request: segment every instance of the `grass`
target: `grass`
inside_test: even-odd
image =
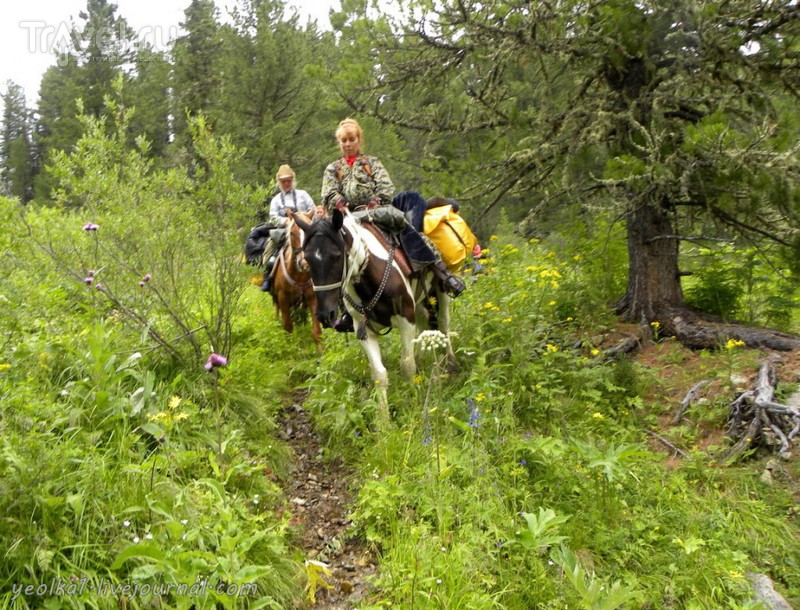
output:
[[[363,608],[747,608],[751,595],[746,572],[767,573],[790,603],[800,604],[797,465],[785,462],[770,486],[759,478],[771,455],[757,454],[726,468],[712,459],[722,445],[726,406],[736,391],[739,377],[753,377],[763,354],[741,348],[691,353],[663,336],[630,361],[606,362],[601,351],[620,329],[605,306],[620,281],[608,275],[615,252],[594,255],[590,241],[570,250],[508,237],[490,240],[486,274],[470,277],[468,293],[453,302],[453,343],[462,371],[443,377],[436,355],[425,354],[414,381],[399,378],[399,344],[393,333],[381,340],[390,379],[391,425],[379,428],[366,359],[352,337],[325,332],[325,353],[318,355],[306,324],[285,335],[266,296],[252,286],[232,306],[228,365],[209,375],[199,362],[142,350],[143,334],[134,332],[111,310],[93,307],[79,281],[29,282],[35,263],[6,269],[7,293],[47,311],[46,319],[31,305],[1,314],[0,325],[16,346],[0,357],[0,474],[1,606],[13,607],[111,608],[119,601],[88,594],[48,599],[12,594],[14,582],[38,586],[60,577],[118,584],[194,583],[205,576],[226,584],[258,583],[257,597],[172,595],[162,602],[168,607],[283,608],[303,600],[302,549],[294,548],[286,496],[279,484],[291,469],[290,450],[275,434],[285,396],[302,386],[328,458],[341,458],[355,471],[358,490],[352,508],[353,534],[366,540],[380,560],[379,575]],[[670,423],[681,399],[700,379],[710,379],[703,401],[693,404],[680,426]],[[687,455],[678,460],[646,431],[665,437]],[[129,607],[146,607],[153,595],[128,599]],[[798,362],[790,355],[782,368],[787,377]]]

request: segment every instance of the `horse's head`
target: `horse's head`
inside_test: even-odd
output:
[[[309,266],[305,258],[303,249],[304,233],[297,224],[296,219],[299,218],[307,223],[311,222],[313,215],[300,212],[293,212],[289,209],[289,214],[290,222],[288,226],[288,239],[292,258],[294,259],[294,265],[297,270],[302,273],[309,273]]]
[[[343,214],[336,209],[331,217],[315,217],[312,222],[295,215],[295,222],[303,232],[303,246],[304,258],[310,269],[311,277],[317,299],[316,315],[324,327],[331,327],[337,319],[342,292],[342,285],[346,274],[347,252],[345,240],[342,232]]]

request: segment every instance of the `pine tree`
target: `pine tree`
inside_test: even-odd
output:
[[[23,89],[12,81],[8,81],[6,94],[2,94],[4,105],[2,128],[0,135],[0,170],[2,174],[3,189],[8,195],[18,197],[22,202],[27,202],[32,197],[32,186],[33,164],[31,134],[31,113],[27,106]]]

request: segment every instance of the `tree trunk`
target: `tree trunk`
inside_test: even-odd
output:
[[[680,282],[678,264],[678,249],[679,243],[675,236],[673,224],[665,209],[659,206],[650,204],[643,204],[636,207],[628,216],[627,223],[628,237],[629,273],[628,287],[625,295],[617,304],[617,311],[624,320],[638,323],[643,321],[648,322],[659,321],[659,314],[665,311],[684,308],[684,299]]]
[[[800,338],[771,329],[752,328],[693,311],[686,307],[681,285],[678,265],[679,245],[672,222],[665,207],[651,204],[641,204],[631,211],[627,219],[629,266],[629,278],[627,292],[616,304],[617,312],[623,320],[647,326],[658,321],[658,334],[662,336],[674,336],[687,347],[698,349],[712,349],[723,345],[730,339],[742,340],[748,347],[781,350],[792,350],[800,347]]]

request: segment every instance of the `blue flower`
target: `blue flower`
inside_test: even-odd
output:
[[[468,404],[471,408],[468,425],[474,429],[476,429],[480,426],[479,421],[480,412],[475,402],[472,398],[468,398],[467,401]]]

